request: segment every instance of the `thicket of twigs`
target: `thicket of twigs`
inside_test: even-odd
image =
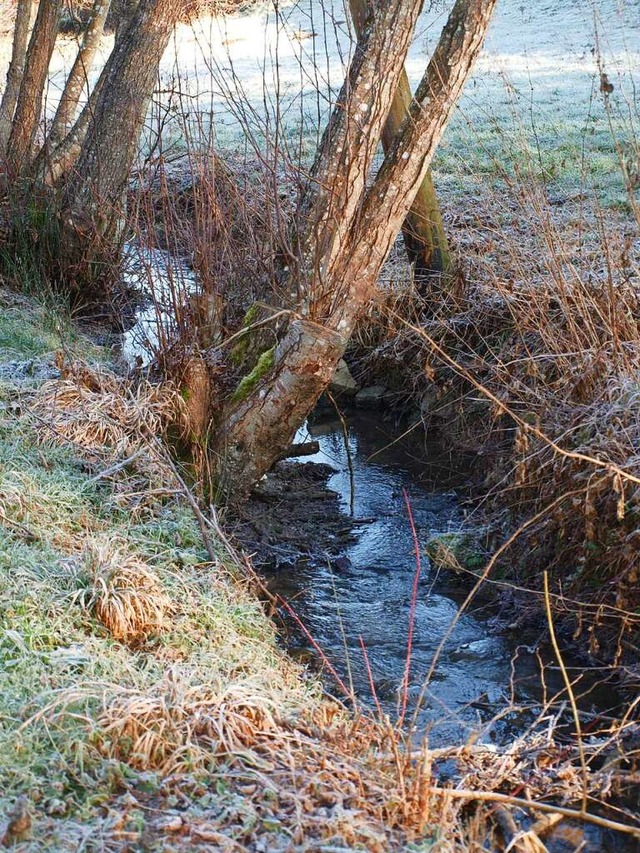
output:
[[[503,557],[500,575],[534,593],[523,599],[539,609],[541,572],[548,569],[559,595],[556,602],[584,652],[595,659],[624,664],[626,675],[637,679],[634,635],[638,626],[638,572],[637,563],[640,409],[636,380],[640,363],[640,309],[637,286],[639,272],[635,224],[623,215],[580,197],[556,206],[549,202],[544,187],[522,177],[498,194],[486,193],[479,209],[477,199],[457,204],[447,218],[458,245],[460,276],[441,300],[424,303],[406,291],[387,294],[363,326],[357,349],[363,374],[405,376],[404,390],[412,400],[423,401],[422,419],[427,429],[444,428],[456,448],[480,454],[485,481],[477,486],[485,510],[511,509],[509,521],[501,513],[500,524],[505,535],[525,525]],[[410,368],[418,359],[423,369],[418,373]]]

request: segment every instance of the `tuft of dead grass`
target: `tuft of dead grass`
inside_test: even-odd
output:
[[[156,385],[141,379],[135,386],[105,370],[96,370],[81,362],[64,363],[64,359],[59,359],[59,365],[62,369],[62,378],[45,383],[38,391],[31,409],[41,418],[43,438],[59,443],[68,442],[103,456],[128,456],[139,449],[144,438],[163,434],[169,425],[179,420],[182,407],[182,400],[176,388],[169,383]]]
[[[85,609],[93,613],[115,639],[131,645],[143,642],[152,634],[160,633],[165,626],[171,607],[171,601],[157,577],[145,563],[134,555],[112,545],[91,545],[85,555],[85,566],[91,579],[90,587],[75,596]]]
[[[277,703],[266,695],[261,679],[241,678],[226,684],[219,678],[206,683],[194,681],[194,673],[177,666],[169,669],[161,681],[145,691],[118,691],[111,697],[98,720],[103,753],[109,757],[124,760],[139,770],[156,770],[166,774],[209,768],[224,757],[245,754],[263,735],[277,735],[278,727],[274,718]]]

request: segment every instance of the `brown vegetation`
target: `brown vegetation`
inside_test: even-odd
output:
[[[89,575],[90,587],[76,597],[86,609],[93,613],[115,639],[128,644],[136,644],[161,631],[166,624],[166,620],[171,608],[170,600],[150,568],[121,548],[96,544],[85,553],[85,570]]]

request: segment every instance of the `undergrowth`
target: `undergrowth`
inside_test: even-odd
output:
[[[7,347],[62,375],[39,382],[3,378],[0,388],[0,813],[2,841],[20,851],[123,850],[426,850],[461,851],[503,844],[515,831],[509,808],[546,808],[528,832],[531,842],[576,810],[539,802],[572,803],[586,791],[597,799],[628,785],[624,752],[609,755],[628,725],[614,726],[585,746],[594,768],[585,779],[572,747],[558,747],[554,741],[552,704],[543,708],[537,724],[503,749],[474,742],[431,751],[384,720],[350,713],[277,647],[275,628],[260,603],[251,569],[210,524],[213,555],[205,545],[202,530],[171,465],[165,465],[157,443],[175,410],[158,406],[158,393],[115,376],[81,335],[57,360],[48,347],[55,339],[37,335],[41,315],[29,302],[4,292],[19,340],[29,328],[28,342]],[[529,801],[511,797],[525,777]],[[98,430],[96,412],[101,410],[105,428]],[[91,355],[97,362],[90,368],[82,356]]]
[[[614,212],[601,210],[593,199],[554,205],[536,179],[523,175],[506,190],[486,192],[482,207],[456,205],[456,221],[449,223],[457,237],[461,271],[457,285],[439,302],[420,303],[406,288],[381,295],[381,303],[362,327],[354,347],[362,378],[395,375],[399,397],[408,395],[420,408],[415,420],[430,429],[445,428],[452,447],[475,453],[485,477],[478,485],[482,512],[494,512],[504,540],[523,523],[525,528],[498,562],[501,575],[528,593],[522,615],[541,612],[541,571],[550,570],[555,589],[557,610],[586,655],[601,663],[625,664],[624,677],[637,679],[635,645],[639,620],[636,553],[639,421],[637,385],[639,328],[637,236],[634,223]]]

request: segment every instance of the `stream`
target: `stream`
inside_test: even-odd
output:
[[[468,460],[453,458],[438,441],[426,439],[422,429],[408,430],[384,418],[381,411],[353,410],[344,425],[332,410],[319,410],[299,432],[295,441],[318,440],[320,451],[302,461],[280,463],[258,488],[250,507],[262,530],[261,536],[239,534],[239,541],[254,554],[256,565],[266,571],[270,589],[287,601],[303,624],[304,631],[289,629],[288,643],[292,653],[321,667],[328,662],[358,701],[374,710],[378,707],[394,721],[406,702],[405,720],[419,738],[428,729],[432,745],[459,743],[470,737],[501,743],[521,734],[537,719],[545,696],[564,693],[563,679],[552,652],[536,645],[541,630],[508,630],[509,617],[484,603],[475,602],[458,616],[469,586],[451,571],[435,571],[426,555],[425,544],[433,535],[477,529],[483,520],[467,516],[460,499],[470,479]],[[124,282],[132,290],[149,295],[138,308],[136,324],[122,336],[122,353],[128,364],[149,365],[161,339],[172,336],[172,306],[178,295],[197,291],[196,275],[182,262],[163,250],[127,245]],[[567,655],[564,661],[572,677],[578,677],[581,709],[603,714],[619,701],[612,688],[588,676],[582,664]],[[412,637],[408,684],[404,689],[410,620]],[[420,553],[421,569],[415,597],[416,543]],[[443,638],[456,618],[455,626],[432,664]],[[416,533],[415,543],[406,502],[410,506]],[[278,481],[272,494],[267,494],[272,478]],[[264,498],[271,506],[262,520]],[[276,552],[285,553],[285,559],[272,560]]]
[[[535,644],[541,631],[508,630],[509,614],[497,616],[495,606],[472,604],[458,619],[440,653],[428,683],[424,684],[439,646],[454,621],[469,588],[454,573],[433,569],[425,553],[425,543],[436,534],[465,531],[481,522],[466,517],[460,498],[469,475],[460,460],[452,459],[436,441],[426,441],[420,429],[397,439],[401,431],[378,412],[354,411],[348,419],[348,455],[342,423],[332,414],[314,418],[298,435],[297,440],[318,440],[321,449],[306,464],[322,463],[335,469],[326,486],[338,494],[344,520],[349,521],[353,491],[353,536],[339,548],[339,556],[311,555],[272,573],[269,588],[290,602],[313,642],[301,631],[292,631],[291,643],[295,655],[319,657],[315,644],[361,703],[374,709],[377,705],[395,721],[402,705],[410,619],[414,610],[410,673],[406,695],[406,721],[413,721],[418,739],[428,729],[432,746],[463,742],[473,735],[487,742],[501,742],[522,734],[539,714],[544,696],[563,692],[562,675],[550,651]],[[581,707],[586,711],[607,709],[614,699],[611,689],[580,676]],[[415,545],[404,495],[411,506],[422,568],[412,609],[412,593],[416,569]],[[585,669],[567,655],[564,663],[574,675]]]
[[[552,651],[538,644],[543,625],[527,630],[516,627],[518,613],[481,599],[460,612],[470,584],[448,570],[436,571],[425,554],[425,545],[433,535],[482,529],[482,519],[467,511],[465,497],[471,479],[468,460],[452,457],[442,443],[425,436],[423,431],[385,417],[382,411],[351,410],[341,421],[332,409],[318,409],[299,432],[295,441],[318,441],[320,451],[302,461],[279,463],[258,485],[235,531],[241,544],[253,554],[256,566],[263,569],[269,588],[287,603],[283,613],[284,638],[291,655],[324,672],[327,689],[343,700],[335,674],[358,705],[403,721],[418,744],[427,732],[431,748],[469,742],[506,744],[535,727],[554,726],[561,739],[574,740],[562,675]],[[172,337],[174,300],[197,289],[196,276],[188,267],[165,252],[130,244],[126,250],[125,284],[141,295],[136,324],[121,337],[124,361],[139,368],[150,364],[161,340]],[[566,653],[563,658],[582,711],[599,719],[621,704],[615,689]],[[582,835],[589,850],[617,851],[637,849],[619,836],[592,826]],[[439,764],[439,779],[445,782],[448,771],[446,762]],[[548,846],[554,853],[570,849],[561,842]],[[416,548],[420,559],[420,573],[416,584]],[[407,652],[411,634],[410,666]]]

